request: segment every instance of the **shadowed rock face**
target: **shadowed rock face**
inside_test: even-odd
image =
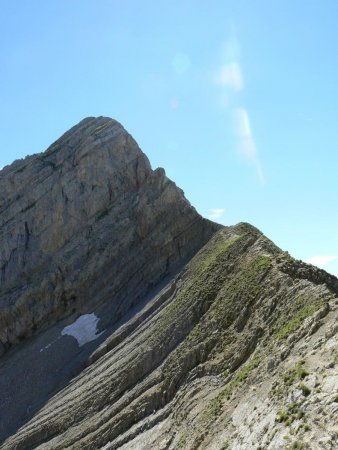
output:
[[[66,133],[45,152],[14,163],[0,171],[0,240],[1,244],[0,263],[1,290],[0,305],[0,352],[71,313],[85,313],[94,309],[100,312],[101,328],[120,317],[154,285],[172,272],[203,245],[218,227],[214,224],[201,218],[184,197],[183,192],[166,177],[163,169],[152,170],[148,160],[134,140],[117,121],[108,118],[86,118]]]
[[[0,447],[7,450],[40,449],[119,449],[128,450],[225,449],[287,449],[298,442],[313,448],[336,448],[336,391],[338,387],[337,354],[338,280],[324,272],[296,261],[276,247],[256,229],[245,223],[219,230],[180,273],[145,303],[144,307],[107,337],[87,359],[87,367],[69,384],[57,393],[13,436]],[[321,447],[322,439],[331,446]],[[320,408],[326,410],[325,415],[320,413]],[[58,351],[51,349],[51,357]]]
[[[325,272],[296,260],[278,248],[257,229],[245,223],[230,227],[221,227],[201,218],[184,198],[182,193],[160,170],[152,171],[146,158],[120,124],[110,119],[93,117],[82,122],[67,133],[46,152],[15,163],[1,172],[1,239],[4,249],[2,253],[1,334],[4,349],[13,345],[0,360],[0,440],[9,436],[0,448],[7,450],[49,449],[198,450],[244,449],[337,448],[338,376],[338,280]]]

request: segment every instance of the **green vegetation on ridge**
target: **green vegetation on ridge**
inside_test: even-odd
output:
[[[316,313],[320,308],[324,306],[324,300],[313,296],[308,296],[298,295],[294,300],[294,302],[290,303],[284,308],[282,313],[278,319],[275,328],[274,334],[277,340],[280,341],[284,340],[290,335],[299,329],[304,320],[309,317]]]

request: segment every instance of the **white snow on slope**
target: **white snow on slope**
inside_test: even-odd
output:
[[[66,327],[61,331],[61,335],[69,335],[74,337],[77,341],[80,347],[87,343],[96,339],[105,331],[103,331],[97,335],[97,324],[100,319],[93,313],[89,314],[85,314],[81,316],[72,324]]]

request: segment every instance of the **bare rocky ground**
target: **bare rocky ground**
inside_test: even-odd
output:
[[[257,230],[247,224],[221,229],[191,261],[186,268],[141,310],[103,342],[88,359],[87,366],[71,383],[59,392],[23,427],[3,444],[3,449],[63,449],[67,448],[82,449],[220,449],[224,448],[243,449],[334,448],[337,444],[336,414],[337,408],[337,279],[319,270],[294,260],[276,247]]]
[[[3,355],[0,360],[0,438],[5,439],[0,448],[8,450],[51,449],[195,450],[200,449],[338,449],[337,411],[338,407],[338,279],[325,272],[296,260],[278,248],[257,229],[245,223],[230,227],[221,227],[202,219],[184,198],[182,192],[160,171],[152,171],[148,162],[133,140],[117,122],[104,118],[89,118],[68,132],[45,153],[14,164],[0,173],[0,183],[7,194],[0,201],[0,224],[2,275],[0,289],[0,335]],[[55,215],[52,221],[45,211]]]

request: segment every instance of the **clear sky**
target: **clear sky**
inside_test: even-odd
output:
[[[168,175],[184,190],[187,197],[200,213],[226,225],[249,221],[295,257],[317,264],[338,275],[338,0],[332,0],[110,0],[0,0],[0,124],[0,167],[24,156],[44,150],[65,131],[85,117],[103,115],[118,119],[134,137],[155,167],[164,167]]]

